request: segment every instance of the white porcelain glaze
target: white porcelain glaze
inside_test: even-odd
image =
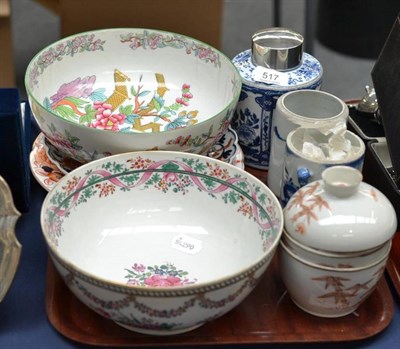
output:
[[[301,188],[293,195],[284,209],[285,227],[287,233],[302,244],[317,249],[336,252],[353,252],[366,250],[380,246],[391,239],[396,230],[397,224],[396,214],[392,205],[385,195],[372,186],[364,182],[357,184],[360,179],[359,171],[351,167],[345,166],[332,166],[322,172],[322,180],[315,181]],[[354,194],[344,197],[343,193],[351,194],[349,188],[358,187]],[[324,179],[328,185],[324,185]]]
[[[271,152],[267,183],[271,190],[279,197],[281,193],[281,189],[283,173],[284,157],[287,136],[293,130],[299,127],[315,128],[328,130],[340,124],[346,123],[349,111],[347,105],[339,98],[329,93],[323,91],[306,89],[288,92],[280,97],[277,101],[273,121],[271,139]]]
[[[283,213],[278,201],[266,185],[245,171],[224,162],[203,156],[179,152],[155,151],[128,153],[101,159],[82,166],[63,177],[49,193],[44,201],[41,214],[41,224],[48,249],[56,267],[73,293],[84,303],[100,314],[132,330],[144,333],[164,335],[186,332],[224,314],[238,304],[249,294],[265,271],[274,255],[283,227]]]
[[[283,281],[287,288],[290,297],[297,306],[303,310],[311,314],[322,317],[339,317],[347,315],[355,311],[359,306],[374,290],[378,282],[384,273],[385,267],[389,253],[389,248],[383,257],[368,265],[352,268],[337,268],[330,266],[325,266],[314,263],[304,259],[299,256],[281,240],[279,252],[280,268]]]
[[[309,247],[300,243],[284,231],[281,241],[285,244],[285,246],[302,259],[309,262],[322,266],[327,266],[340,269],[357,268],[364,268],[377,262],[377,260],[381,260],[390,250],[392,244],[391,239],[382,245],[368,250],[353,252],[336,252],[321,250]]]
[[[219,51],[202,42],[179,34],[143,28],[116,28],[80,33],[60,40],[46,47],[33,58],[27,68],[25,83],[32,112],[42,131],[55,147],[66,155],[83,163],[113,154],[136,150],[175,150],[205,154],[227,130],[239,97],[241,86],[240,74],[230,60]]]

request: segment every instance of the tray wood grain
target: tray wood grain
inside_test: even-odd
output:
[[[385,278],[381,279],[376,289],[371,295],[359,308],[357,312],[341,318],[333,319],[318,318],[304,312],[295,306],[288,296],[279,274],[277,259],[275,258],[260,283],[249,296],[236,308],[224,316],[193,331],[178,335],[165,337],[149,336],[129,331],[102,317],[91,310],[78,300],[68,289],[50,261],[48,265],[46,295],[46,310],[48,318],[53,327],[67,338],[85,344],[108,346],[149,346],[160,347],[164,346],[228,344],[289,343],[330,342],[359,340],[370,337],[384,330],[390,322],[394,313],[393,300]]]
[[[145,335],[129,331],[98,315],[78,300],[67,288],[50,260],[48,265],[46,291],[46,310],[49,320],[53,327],[67,338],[85,344],[105,346],[158,347],[187,345],[188,346],[224,344],[296,343],[352,341],[368,338],[382,331],[388,326],[394,315],[393,299],[385,278],[381,279],[376,289],[357,311],[345,317],[334,319],[317,318],[302,311],[291,301],[280,277],[278,259],[275,257],[259,284],[253,291],[240,305],[224,316],[193,331],[178,335],[160,337]],[[267,177],[267,172],[248,168],[248,171],[265,182]]]

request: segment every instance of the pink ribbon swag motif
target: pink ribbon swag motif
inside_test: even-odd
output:
[[[75,179],[76,183],[67,183],[62,189],[65,194],[65,198],[70,200],[67,208],[61,209],[62,205],[53,206],[49,208],[53,213],[59,217],[64,217],[69,214],[72,208],[78,205],[80,196],[85,194],[84,189],[88,184],[88,180],[95,176],[100,178],[88,185],[93,186],[100,183],[107,183],[120,188],[130,189],[145,185],[149,185],[149,181],[154,174],[160,172],[164,173],[163,177],[172,182],[176,181],[179,174],[187,175],[190,179],[192,184],[196,186],[203,191],[212,194],[220,194],[228,190],[234,190],[243,194],[244,190],[237,186],[240,183],[245,183],[249,192],[247,200],[251,203],[255,219],[262,230],[270,229],[275,223],[271,220],[264,222],[260,215],[260,208],[256,203],[258,202],[257,193],[254,187],[248,183],[246,178],[240,177],[234,177],[219,179],[209,174],[196,171],[188,164],[182,161],[174,160],[163,160],[155,162],[150,161],[144,162],[143,168],[126,168],[115,173],[104,169],[99,169],[91,172],[79,179]],[[136,173],[141,173],[140,177],[136,182],[129,184],[124,182],[119,178]],[[214,182],[220,182],[217,186],[208,188],[201,179],[203,177]]]

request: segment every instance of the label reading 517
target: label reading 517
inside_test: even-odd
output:
[[[277,70],[265,68],[260,66],[259,66],[254,69],[253,74],[253,78],[255,81],[262,82],[270,84],[283,85],[288,85],[288,78],[289,78],[287,73],[277,71]]]

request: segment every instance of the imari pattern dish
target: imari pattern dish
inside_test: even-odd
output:
[[[41,186],[49,192],[64,175],[82,165],[82,164],[60,153],[46,138],[43,133],[40,133],[33,143],[32,150],[30,154],[30,168],[33,175]],[[208,151],[207,156],[229,163],[239,168],[244,169],[244,155],[238,143],[236,132],[229,127],[227,131],[213,147]]]
[[[252,291],[268,267],[277,247],[283,228],[283,214],[279,202],[266,185],[247,172],[230,164],[204,156],[180,152],[147,151],[121,154],[91,162],[65,175],[48,194],[43,204],[41,215],[41,225],[50,255],[57,269],[72,292],[85,304],[99,314],[133,331],[158,335],[167,335],[186,332],[221,316],[235,307]]]
[[[123,29],[108,29],[82,33],[63,39],[45,48],[34,57],[27,68],[25,82],[32,111],[42,131],[53,145],[70,157],[84,163],[109,155],[135,150],[172,150],[205,154],[226,132],[238,100],[241,88],[241,78],[233,63],[219,51],[200,41],[178,34],[148,29],[127,28]]]
[[[235,131],[229,126],[227,131],[211,149],[209,150],[207,155],[214,158],[227,162],[231,164],[236,164],[236,159],[238,158],[238,154],[242,151],[238,143],[238,137]],[[244,163],[242,167],[244,167]]]

